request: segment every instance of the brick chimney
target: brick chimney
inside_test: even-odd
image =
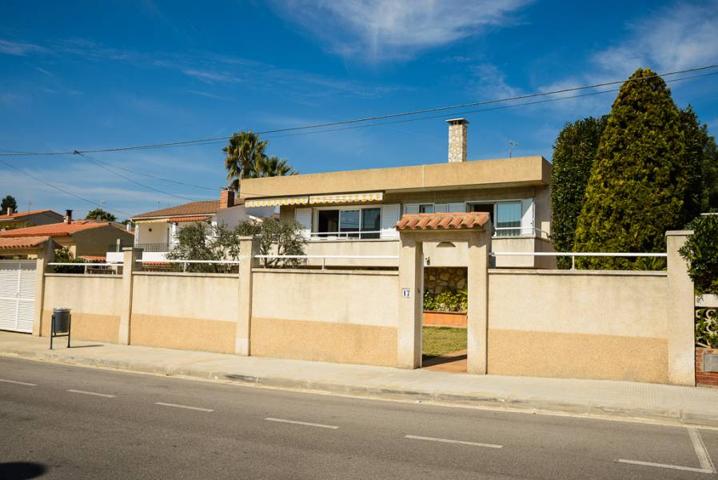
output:
[[[72,214],[73,210],[67,208],[65,212],[64,223],[68,224],[72,223]]]
[[[460,118],[446,120],[449,125],[448,130],[448,163],[461,162],[465,162],[467,159],[467,133],[468,119]]]
[[[222,209],[229,208],[234,206],[235,192],[232,190],[227,189],[223,189],[220,195],[219,208]]]

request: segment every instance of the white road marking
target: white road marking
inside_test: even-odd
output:
[[[688,428],[689,435],[695,452],[700,464],[700,468],[650,462],[622,459],[616,460],[620,463],[623,463],[669,469],[687,471],[699,473],[712,474],[718,473],[710,457],[698,430],[694,428]]]
[[[37,384],[12,380],[4,379],[0,379],[0,382],[5,383],[20,385],[27,386],[37,386]]]
[[[693,444],[694,449],[702,469],[709,471],[711,473],[717,473],[715,467],[699,432],[696,428],[689,428],[689,435]]]
[[[405,438],[409,439],[429,441],[444,443],[456,444],[472,446],[487,448],[491,448],[498,449],[503,448],[503,445],[495,444],[482,443],[450,439],[431,437],[411,435],[405,435]]]
[[[275,422],[292,424],[305,426],[309,426],[328,429],[338,429],[339,427],[334,425],[330,425],[315,423],[300,421],[278,418],[268,417],[264,419],[267,421]]]
[[[94,392],[79,390],[72,389],[68,389],[67,391],[73,393],[95,396],[106,398],[114,398],[117,396],[110,394],[106,394]]]
[[[212,412],[215,410],[205,408],[185,405],[170,403],[159,402],[155,402],[155,405],[178,408],[186,409],[190,410],[206,412]]]

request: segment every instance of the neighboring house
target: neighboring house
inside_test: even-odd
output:
[[[212,225],[222,224],[231,228],[246,220],[264,218],[272,215],[275,209],[270,207],[246,209],[242,202],[235,201],[234,191],[222,190],[219,200],[198,201],[158,210],[143,213],[130,218],[135,226],[134,246],[143,249],[143,261],[166,261],[166,254],[176,245],[179,232],[187,225],[198,222],[206,222]],[[118,256],[114,253],[110,256],[114,259]]]
[[[540,156],[474,161],[466,161],[467,120],[461,119],[449,120],[449,142],[448,163],[323,173],[252,179],[243,179],[240,195],[247,207],[279,207],[281,219],[294,219],[303,225],[308,242],[306,250],[308,255],[354,255],[397,256],[399,251],[398,233],[394,226],[404,213],[463,212],[488,212],[494,229],[492,251],[534,252],[553,251],[549,238],[551,218],[550,195],[551,164]],[[426,266],[466,266],[466,247],[443,244],[424,244]],[[505,256],[496,259],[498,266],[535,267],[553,266],[551,257]],[[398,260],[353,260],[333,263],[339,265],[357,265],[398,264]]]
[[[67,248],[74,257],[82,257],[94,260],[104,258],[109,246],[119,243],[132,244],[133,235],[125,229],[122,225],[111,222],[101,222],[90,220],[72,220],[72,211],[68,210],[63,222],[0,231],[0,246],[4,241],[10,244],[17,242],[23,245],[31,245],[32,239],[38,240],[51,238],[59,247]]]
[[[14,212],[10,209],[4,214],[0,215],[0,230],[7,230],[33,226],[49,224],[62,222],[64,218],[61,214],[49,209],[20,212]]]

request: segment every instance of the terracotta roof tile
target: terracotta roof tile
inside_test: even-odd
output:
[[[113,225],[109,222],[99,222],[88,220],[76,220],[68,224],[63,222],[51,224],[41,225],[2,231],[0,231],[0,238],[31,236],[48,236],[52,237],[67,236],[83,230],[98,228]]]
[[[18,237],[0,238],[0,250],[15,249],[25,249],[38,247],[51,238],[47,236],[26,236],[24,237]]]
[[[142,213],[132,217],[133,220],[138,220],[146,218],[170,217],[188,215],[192,215],[215,214],[219,209],[219,200],[208,200],[206,201],[202,201],[192,202],[163,209]]]
[[[403,215],[396,225],[396,230],[448,230],[471,229],[478,229],[483,226],[489,221],[489,217],[488,213],[480,212],[468,212],[466,213],[448,213],[414,214],[407,214]]]
[[[199,215],[195,216],[188,216],[170,217],[167,222],[174,222],[178,223],[185,222],[197,222],[206,221],[210,219],[210,215]]]

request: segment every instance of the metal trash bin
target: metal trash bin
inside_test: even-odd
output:
[[[71,322],[71,310],[68,308],[54,308],[51,319],[50,346],[51,350],[53,347],[53,338],[58,337],[68,337],[67,347],[70,348]]]

